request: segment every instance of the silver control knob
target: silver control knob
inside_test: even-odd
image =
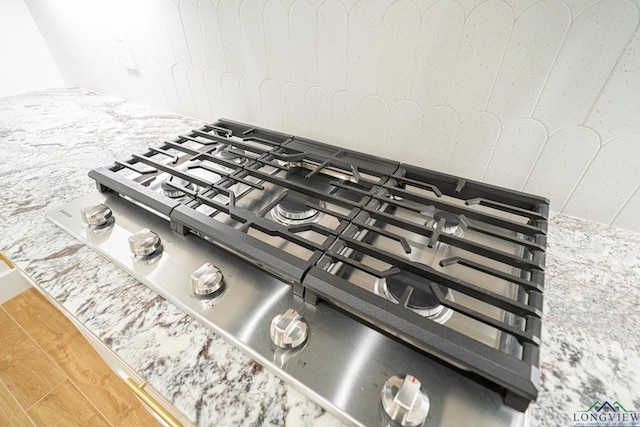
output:
[[[223,274],[217,267],[210,263],[206,263],[193,272],[190,277],[191,290],[197,295],[211,295],[223,287]]]
[[[306,341],[307,335],[307,324],[297,311],[293,309],[289,309],[285,313],[277,315],[273,318],[270,327],[270,334],[272,342],[279,347],[286,349],[293,349],[299,347]]]
[[[407,375],[403,377],[397,376],[390,377],[385,383],[382,390],[381,395],[382,406],[389,417],[395,422],[406,427],[423,425],[427,417],[430,405],[428,397],[421,388],[421,382],[415,377],[411,375]]]
[[[161,246],[161,241],[158,235],[148,229],[144,229],[132,235],[128,239],[130,249],[133,254],[137,256],[148,256],[159,250]]]
[[[112,212],[110,208],[105,205],[100,203],[83,208],[80,212],[83,222],[89,225],[98,226],[106,224],[112,216]]]

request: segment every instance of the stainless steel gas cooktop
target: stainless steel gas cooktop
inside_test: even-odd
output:
[[[526,409],[539,390],[539,354],[548,200],[228,120],[220,121],[150,147],[146,152],[89,173],[100,191],[49,212],[50,219],[345,421],[363,425],[468,425],[526,425]]]

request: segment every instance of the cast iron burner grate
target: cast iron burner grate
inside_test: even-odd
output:
[[[183,234],[190,231],[293,284],[293,292],[309,303],[327,302],[423,351],[487,379],[503,388],[506,404],[523,411],[537,397],[539,386],[539,359],[546,238],[549,203],[546,199],[404,164],[228,120],[219,120],[113,165],[89,172],[101,191],[113,191],[169,219],[172,230]],[[176,199],[155,190],[154,182],[171,183]],[[274,217],[274,212],[284,213],[284,220]]]

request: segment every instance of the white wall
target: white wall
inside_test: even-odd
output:
[[[26,0],[48,42],[67,82],[208,120],[224,116],[451,173],[550,197],[554,210],[640,231],[640,34],[638,27],[640,0],[545,0],[395,0],[149,0],[142,2],[83,0]]]
[[[1,0],[0,5],[0,97],[56,86],[64,84],[61,76],[46,45],[23,0]]]

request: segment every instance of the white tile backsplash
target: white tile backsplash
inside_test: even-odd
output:
[[[623,136],[610,141],[602,147],[571,195],[565,207],[567,213],[583,217],[588,217],[600,222],[609,223],[614,219],[620,208],[637,189],[640,182],[640,134]]]
[[[550,132],[568,126],[584,122],[632,35],[638,24],[638,9],[628,0],[606,0],[595,4],[582,11],[573,21],[547,79],[533,116],[544,123]]]
[[[640,0],[415,0],[147,0],[143,3],[51,0],[25,0],[67,82],[208,120],[225,116],[426,167],[550,197],[553,209],[640,231],[639,209],[640,157],[640,34],[638,28]],[[123,33],[139,71],[129,73],[117,59],[115,36]]]
[[[490,0],[480,4],[474,8],[466,19],[459,45],[448,91],[446,103],[451,106],[463,117],[469,114],[486,110],[487,103],[501,63],[514,21],[513,14],[509,5],[499,0]]]
[[[438,171],[445,171],[458,131],[460,125],[458,116],[452,108],[444,105],[439,105],[429,109],[423,114],[419,139],[421,146],[411,163],[421,165],[429,165],[429,167]]]
[[[615,226],[629,228],[627,224],[632,224],[637,222],[640,217],[640,186],[634,193],[627,203],[625,203],[623,208],[617,213],[614,219],[611,224]]]
[[[416,49],[420,26],[421,18],[417,8],[411,0],[400,0],[390,6],[385,12],[383,16],[381,35],[377,49],[378,57],[377,64],[376,91],[387,103],[392,104],[407,97],[409,92]]]
[[[453,174],[463,176],[470,179],[481,180],[500,133],[500,124],[496,117],[490,113],[480,111],[470,114],[461,120],[455,141],[448,162],[446,172]]]
[[[546,139],[546,129],[540,122],[532,119],[512,120],[502,129],[483,178],[483,181],[493,184],[521,190],[529,175]]]
[[[536,3],[525,9],[516,20],[508,42],[496,80],[493,86],[487,110],[497,115],[503,123],[531,116],[571,22],[571,15],[567,6],[560,2],[553,0]]]
[[[599,137],[593,130],[580,126],[572,126],[560,130],[549,136],[524,186],[524,191],[536,194],[545,194],[551,201],[551,209],[555,211],[562,211],[563,207],[587,168],[599,149]],[[594,200],[598,197],[594,192]]]
[[[604,143],[615,137],[640,132],[640,121],[638,111],[638,106],[640,102],[640,56],[640,32],[636,27],[634,36],[628,45],[619,62],[613,70],[596,101],[594,106],[584,124],[598,130]]]

